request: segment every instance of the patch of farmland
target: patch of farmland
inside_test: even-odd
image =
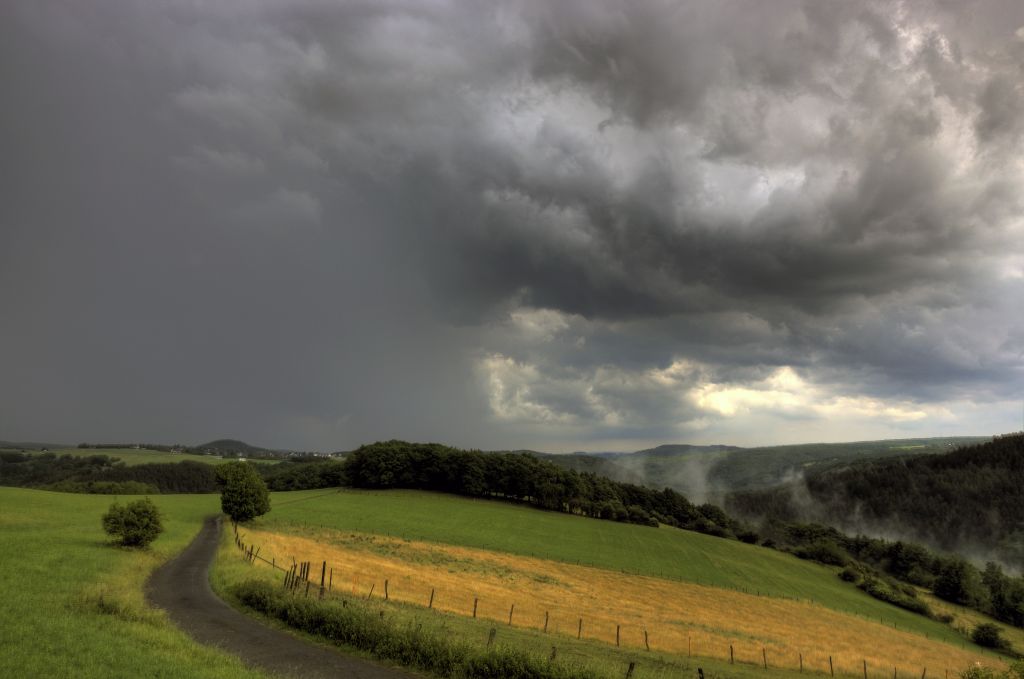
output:
[[[255,528],[300,535],[323,527],[340,531],[375,534],[496,551],[682,581],[754,594],[811,601],[838,611],[882,621],[887,625],[958,644],[963,638],[950,627],[877,600],[836,577],[836,571],[777,551],[668,527],[653,528],[585,518],[501,502],[414,491],[344,491],[305,491],[273,494],[271,512],[253,523]]]
[[[891,675],[893,667],[918,676],[927,669],[927,676],[944,676],[979,661],[1000,666],[1000,661],[977,647],[949,643],[871,620],[838,612],[811,602],[761,596],[695,584],[486,550],[320,528],[299,535],[261,530],[243,530],[245,542],[259,546],[261,556],[279,563],[312,560],[317,583],[322,562],[328,563],[331,587],[359,596],[388,597],[393,600],[468,616],[476,616],[503,624],[547,630],[553,633],[643,649],[648,642],[652,650],[684,656],[692,654],[751,664],[767,661],[774,667],[828,672],[830,656],[836,673],[861,673],[864,661],[873,674]]]

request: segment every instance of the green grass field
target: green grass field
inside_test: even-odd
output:
[[[100,518],[115,498],[108,496],[67,494],[12,488],[0,488],[0,657],[0,677],[169,677],[213,677],[225,679],[266,676],[244,668],[236,658],[194,643],[165,620],[164,614],[146,607],[141,589],[150,571],[184,547],[198,531],[203,517],[220,511],[217,495],[165,495],[152,497],[163,512],[165,531],[148,551],[140,552],[110,546],[100,526]]]
[[[254,522],[254,527],[300,534],[320,526],[501,551],[674,579],[777,597],[809,600],[842,612],[851,613],[959,645],[964,640],[953,628],[874,599],[838,578],[834,570],[769,549],[666,527],[652,528],[584,518],[498,502],[414,491],[360,491],[347,489],[340,492],[308,491],[272,494],[272,512]]]
[[[49,451],[57,455],[70,455],[78,457],[85,457],[95,455],[106,455],[121,460],[127,465],[132,466],[153,463],[172,463],[184,461],[201,462],[216,465],[223,464],[233,460],[207,455],[197,455],[182,453],[176,453],[144,449],[87,449],[69,448]],[[261,460],[257,459],[249,461],[264,464],[275,464],[278,460]],[[33,454],[42,454],[35,451],[29,451]]]
[[[0,591],[0,676],[160,677],[262,677],[244,668],[237,659],[194,643],[143,602],[142,588],[147,575],[158,565],[185,546],[199,528],[202,518],[219,510],[217,495],[169,495],[153,497],[164,513],[166,531],[147,552],[112,547],[100,528],[100,517],[115,498],[0,487],[0,569],[5,574]],[[273,494],[273,511],[255,523],[262,529],[302,533],[324,526],[523,554],[788,597],[814,600],[836,609],[897,623],[900,628],[959,643],[961,638],[952,629],[878,602],[840,581],[830,570],[770,550],[667,528],[655,529],[580,518],[502,503],[411,491],[319,491]],[[709,676],[741,677],[762,670],[705,659],[688,661],[675,657],[644,654],[641,677],[669,677],[702,665]],[[395,605],[394,613],[411,624],[437,625],[468,639],[483,639],[491,623]],[[634,652],[564,638],[558,642],[560,657],[619,667],[636,657]],[[501,629],[501,641],[539,653],[549,652],[551,640],[527,629]],[[226,547],[217,567],[221,584],[258,570],[241,563],[232,547]]]

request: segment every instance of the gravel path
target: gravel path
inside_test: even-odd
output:
[[[197,641],[239,656],[245,664],[285,676],[307,679],[335,677],[350,677],[356,679],[411,679],[414,675],[376,664],[370,661],[346,656],[337,651],[314,644],[268,626],[233,609],[214,594],[208,581],[208,571],[219,545],[221,522],[219,516],[206,519],[200,533],[180,555],[155,571],[146,586],[146,597],[150,603],[167,611],[172,621]]]

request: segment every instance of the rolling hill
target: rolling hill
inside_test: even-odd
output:
[[[333,582],[354,593],[385,589],[384,579],[390,580],[392,598],[422,606],[436,594],[441,608],[466,616],[479,605],[479,615],[498,621],[510,618],[510,603],[521,625],[538,629],[546,619],[545,607],[564,633],[574,633],[578,616],[598,626],[589,634],[608,643],[615,643],[615,620],[630,621],[631,644],[636,644],[639,625],[655,631],[663,652],[687,654],[687,639],[703,644],[702,654],[728,659],[731,638],[749,661],[762,642],[774,650],[776,661],[797,670],[798,650],[819,664],[832,654],[843,673],[852,673],[864,657],[872,667],[908,663],[912,656],[933,672],[956,668],[965,649],[974,659],[994,658],[976,647],[961,648],[965,639],[951,627],[879,601],[837,578],[834,570],[769,549],[666,527],[654,528],[605,522],[498,502],[415,491],[345,491],[329,493],[310,491],[273,495],[274,509],[242,532],[269,559],[291,563],[293,558],[331,566]],[[843,650],[821,650],[843,638]]]
[[[841,443],[819,443],[745,448],[723,445],[706,445],[668,444],[631,453],[604,452],[599,454],[545,455],[546,459],[567,468],[598,473],[618,481],[659,487],[668,486],[680,492],[695,502],[721,502],[726,494],[734,491],[763,489],[778,485],[793,477],[858,461],[914,454],[925,455],[944,453],[963,445],[971,445],[990,440],[990,437],[947,437],[941,438],[903,439]]]
[[[726,501],[729,511],[748,518],[764,518],[791,521],[812,521],[831,525],[847,532],[862,532],[877,535],[895,535],[927,544],[934,548],[971,555],[977,562],[995,558],[1016,569],[1024,568],[1024,433],[1016,433],[941,454],[923,454],[921,448],[904,448],[902,457],[850,461],[821,469],[814,469],[789,482],[767,490],[736,493]]]

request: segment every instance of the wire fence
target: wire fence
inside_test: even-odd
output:
[[[889,679],[889,665],[884,668],[863,658],[852,672],[848,658],[841,669],[837,658],[830,654],[817,651],[805,656],[804,652],[786,653],[762,644],[758,653],[744,647],[742,656],[737,650],[738,644],[730,643],[726,647],[688,634],[686,653],[688,658],[702,657],[725,661],[730,664],[757,665],[764,669],[793,670],[832,677],[838,675],[860,677],[864,679]],[[233,523],[235,544],[244,559],[251,564],[261,563],[283,573],[282,587],[305,597],[312,595],[320,599],[339,598],[335,588],[335,569],[325,560],[320,561],[318,570],[312,561],[297,561],[294,557],[280,562],[272,555],[262,554],[258,546],[246,543],[237,526]],[[942,675],[929,674],[928,667],[921,667],[919,671],[891,666],[892,679],[947,679],[959,677],[959,673],[943,667]],[[507,626],[536,628],[547,635],[552,618],[550,611],[545,611],[543,624],[522,624],[513,603],[508,607]],[[386,601],[393,601],[391,584],[388,578],[383,578],[379,590],[373,581],[365,594],[365,599],[372,599],[375,595]],[[642,650],[651,651],[651,630],[646,626],[639,630],[630,630],[634,639],[642,638]],[[595,636],[586,636],[587,628],[583,615],[575,618],[575,638],[602,641]],[[481,601],[480,597],[473,597],[472,608],[466,607],[465,615],[477,619]],[[422,595],[428,609],[434,609],[436,589],[431,587],[428,595]],[[623,625],[615,624],[615,647],[623,646]],[[401,603],[417,605],[406,597]],[[493,627],[487,644],[493,642],[494,631]],[[352,595],[362,596],[353,589]]]

